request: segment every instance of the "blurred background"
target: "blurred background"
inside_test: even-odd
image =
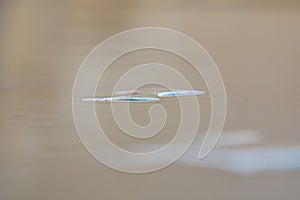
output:
[[[0,6],[0,199],[175,199],[286,199],[299,199],[300,169],[300,95],[299,90],[300,56],[300,2],[296,0],[268,0],[190,1],[176,0],[154,1],[134,0],[114,1],[76,0],[72,1],[2,0]],[[212,154],[203,161],[196,160],[198,147],[203,137],[201,131],[191,149],[176,164],[157,172],[141,175],[135,175],[118,172],[110,169],[101,164],[88,153],[80,141],[73,122],[71,101],[73,84],[77,70],[85,57],[97,44],[112,35],[124,30],[146,26],[154,26],[174,29],[189,35],[205,47],[219,67],[225,84],[228,100],[227,118],[221,139]],[[201,98],[204,111],[209,112],[209,96]],[[129,56],[115,65],[121,66],[137,60]],[[142,52],[137,54],[139,59],[146,54],[159,59],[155,52]],[[117,66],[107,73],[107,81],[119,71]],[[128,141],[112,136],[116,143],[126,146]],[[188,73],[190,69],[182,63],[181,71]],[[180,63],[176,58],[169,57],[169,62]],[[174,101],[164,105],[171,108]]]

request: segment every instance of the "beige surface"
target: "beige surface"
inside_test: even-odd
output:
[[[300,105],[299,82],[300,28],[300,6],[298,1],[220,1],[216,2],[204,1],[107,1],[46,1],[31,1],[1,1],[0,6],[0,189],[0,199],[175,199],[298,199],[300,195],[300,138],[299,131]],[[161,171],[144,175],[133,175],[116,172],[97,162],[85,149],[78,138],[73,121],[71,103],[72,87],[76,72],[84,58],[93,47],[111,35],[127,29],[143,26],[158,26],[172,28],[185,33],[197,40],[208,50],[219,67],[224,79],[228,97],[228,112],[223,134],[218,147],[205,163],[199,164],[194,158],[201,138],[201,134],[191,150],[177,163]],[[204,113],[208,112],[209,104],[207,96],[202,98]],[[127,141],[114,137],[115,142],[128,146]],[[182,70],[189,73],[189,68],[182,66]],[[127,63],[126,59],[118,65]],[[172,101],[166,105],[172,107]]]

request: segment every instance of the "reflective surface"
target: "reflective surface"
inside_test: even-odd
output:
[[[298,1],[204,1],[118,1],[41,1],[30,0],[26,1],[0,1],[0,110],[0,199],[178,199],[279,199],[298,199],[300,195],[299,187],[300,181],[300,123],[299,62],[300,46],[299,34],[300,6]],[[91,156],[82,145],[77,135],[72,116],[71,99],[73,82],[78,68],[89,51],[101,41],[114,34],[127,29],[144,26],[158,26],[170,28],[183,32],[192,37],[203,45],[213,57],[221,72],[225,83],[228,99],[227,119],[222,137],[214,151],[204,160],[197,160],[197,154],[210,117],[209,94],[200,95],[201,125],[198,135],[191,149],[173,165],[158,172],[142,175],[134,175],[117,172],[102,165]],[[205,85],[195,73],[189,64],[173,55],[154,51],[143,51],[127,55],[114,63],[101,82],[105,87],[99,88],[98,96],[107,96],[118,78],[131,67],[148,61],[164,62],[175,68],[190,79],[195,90],[207,91]],[[129,150],[142,152],[159,147],[172,138],[179,121],[177,108],[178,104],[175,100],[165,100],[160,103],[166,108],[170,116],[162,133],[148,141],[138,141],[121,133],[110,119],[109,104],[97,106],[98,118],[109,133],[108,137],[115,143]],[[151,103],[131,104],[132,115],[137,124],[146,125],[149,121],[147,111]],[[147,87],[147,92],[153,90]]]

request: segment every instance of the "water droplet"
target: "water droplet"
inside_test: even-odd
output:
[[[195,96],[205,94],[205,92],[204,91],[190,90],[181,90],[179,91],[174,91],[160,92],[157,94],[159,98],[160,97],[170,97],[187,96]]]
[[[155,102],[160,100],[159,98],[149,97],[139,97],[117,96],[119,97],[114,97],[96,98],[81,98],[80,101],[83,102]]]

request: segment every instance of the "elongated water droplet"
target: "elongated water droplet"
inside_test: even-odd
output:
[[[160,97],[171,97],[186,96],[193,96],[205,94],[205,92],[204,91],[190,90],[182,90],[178,91],[172,91],[164,92],[160,92],[157,94],[159,98]]]
[[[80,101],[83,102],[153,102],[161,100],[159,98],[147,97],[134,97],[120,96],[118,97],[114,97],[96,98],[81,98]]]

